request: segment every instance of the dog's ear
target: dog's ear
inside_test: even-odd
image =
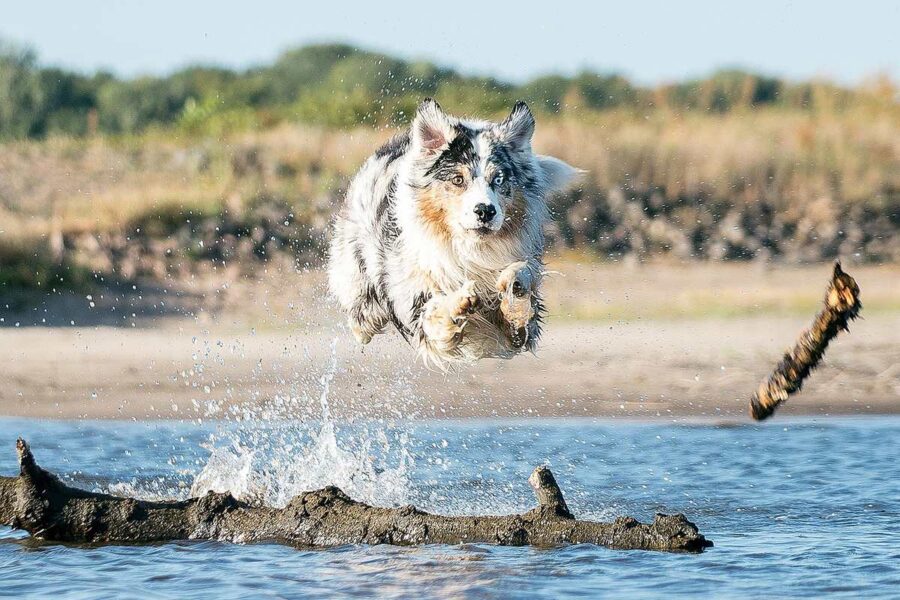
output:
[[[565,162],[554,157],[539,155],[536,158],[543,175],[545,190],[547,194],[560,192],[564,191],[577,182],[586,172],[586,171],[573,167]]]
[[[535,127],[535,120],[527,104],[523,101],[518,101],[507,118],[500,125],[501,138],[509,144],[515,149],[521,151],[528,151],[531,147],[531,141]]]
[[[411,127],[413,146],[428,154],[434,154],[443,150],[454,137],[454,131],[450,119],[435,100],[426,97],[419,105]]]

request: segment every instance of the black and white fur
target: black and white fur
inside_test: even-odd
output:
[[[419,107],[409,130],[392,138],[365,162],[350,184],[342,210],[336,218],[328,263],[329,287],[347,313],[352,333],[364,344],[391,323],[427,360],[442,366],[454,361],[513,356],[522,350],[533,350],[540,335],[543,309],[539,289],[543,272],[544,226],[549,217],[545,196],[568,186],[578,171],[557,158],[535,155],[530,145],[536,122],[526,104],[520,101],[502,123],[455,118],[445,113],[435,101],[427,98]]]

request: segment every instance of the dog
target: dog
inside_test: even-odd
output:
[[[569,187],[580,171],[556,158],[534,154],[530,146],[536,122],[526,103],[519,101],[502,123],[465,119],[446,114],[435,100],[428,98],[420,104],[408,130],[393,137],[368,158],[349,185],[342,210],[336,215],[328,255],[329,288],[349,317],[349,327],[358,341],[365,345],[391,323],[428,364],[442,366],[489,357],[507,358],[536,348],[545,310],[539,291],[543,275],[544,227],[550,218],[546,197]]]

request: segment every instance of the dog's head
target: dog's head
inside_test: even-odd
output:
[[[546,194],[565,189],[578,174],[578,170],[558,159],[533,154],[530,144],[536,123],[532,114],[525,102],[518,102],[506,119],[499,123],[463,120],[446,114],[434,100],[428,98],[420,104],[411,127],[410,149],[414,166],[411,183],[415,189],[420,218],[435,231],[448,237],[488,238],[516,232],[537,202],[543,203]]]

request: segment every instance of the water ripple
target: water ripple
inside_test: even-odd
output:
[[[575,421],[438,422],[341,425],[327,441],[330,459],[349,461],[373,477],[398,466],[400,446],[409,460],[391,485],[403,486],[403,499],[442,514],[501,513],[528,509],[534,503],[525,479],[535,465],[547,463],[555,470],[573,511],[580,516],[605,519],[625,512],[645,521],[658,511],[685,511],[717,545],[702,555],[625,552],[586,546],[553,549],[429,546],[410,548],[349,546],[326,550],[308,550],[269,544],[236,545],[213,542],[181,542],[146,546],[84,547],[41,543],[0,527],[0,595],[14,597],[96,598],[101,597],[184,598],[295,597],[529,597],[540,598],[616,596],[813,597],[893,597],[900,584],[900,463],[897,459],[900,419],[810,419],[764,427]],[[41,463],[77,486],[154,496],[185,496],[210,457],[202,445],[223,432],[222,426],[173,423],[65,422],[2,419],[0,441],[26,435]],[[252,439],[278,439],[277,427],[288,427],[297,440],[297,464],[302,464],[320,441],[321,424],[267,424]],[[0,453],[0,472],[13,474],[16,461],[11,447]],[[266,464],[265,452],[255,460]]]

